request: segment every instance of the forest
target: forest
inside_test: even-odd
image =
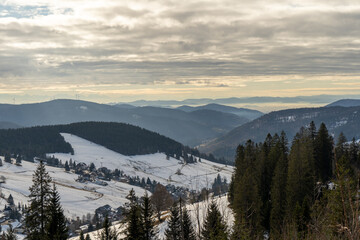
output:
[[[261,239],[265,236],[275,239],[360,239],[359,216],[359,146],[354,139],[349,143],[342,133],[335,142],[323,122],[317,131],[314,121],[307,127],[302,127],[292,141],[290,149],[285,133],[270,135],[270,133],[262,143],[255,143],[250,140],[245,144],[238,146],[235,164],[235,169],[230,186],[229,195],[229,201],[235,215],[235,228],[232,235],[233,239]]]
[[[128,124],[123,123],[101,122],[83,122],[65,125],[43,126],[15,129],[6,129],[0,130],[0,155],[11,155],[14,157],[21,156],[22,159],[32,162],[34,157],[45,157],[46,153],[74,153],[71,145],[66,142],[60,133],[69,133],[103,146],[109,149],[124,155],[140,155],[161,152],[178,159],[182,156],[186,162],[191,163],[193,158],[188,156],[191,155],[201,158],[205,158],[219,163],[223,159],[217,159],[212,155],[202,154],[196,149],[185,146],[178,142],[169,138],[142,128]]]

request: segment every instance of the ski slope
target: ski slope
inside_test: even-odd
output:
[[[112,170],[117,169],[122,170],[127,176],[137,176],[152,179],[165,185],[170,184],[195,190],[199,190],[204,187],[210,188],[215,178],[218,174],[230,181],[233,170],[233,166],[228,166],[204,160],[194,164],[183,165],[182,162],[174,158],[166,159],[165,153],[159,153],[146,155],[128,156],[123,155],[91,142],[71,134],[61,133],[65,140],[74,148],[74,155],[61,153],[52,153],[47,156],[53,156],[59,159],[63,162],[72,160],[78,163],[83,162],[89,165],[93,162],[97,168],[101,167],[105,167]],[[180,171],[180,174],[175,174]]]

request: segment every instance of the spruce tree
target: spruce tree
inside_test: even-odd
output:
[[[290,222],[297,222],[298,231],[306,230],[303,228],[309,220],[308,218],[297,219],[298,213],[296,206],[304,208],[300,210],[306,211],[309,207],[308,205],[312,200],[315,183],[314,176],[315,169],[314,171],[313,142],[309,133],[306,129],[301,129],[299,133],[297,133],[293,141],[289,157],[288,173],[286,189],[286,210],[287,220]],[[310,214],[306,213],[307,217]]]
[[[81,230],[79,238],[79,240],[85,240],[84,234],[82,230]]]
[[[155,239],[156,233],[156,231],[153,219],[154,213],[150,199],[146,191],[145,194],[142,199],[141,210],[142,225],[143,225],[144,240],[150,240]]]
[[[117,231],[113,228],[111,228],[111,224],[108,217],[106,216],[103,224],[103,228],[98,236],[99,240],[116,240],[118,239],[118,235]]]
[[[203,239],[210,240],[227,240],[228,238],[227,227],[223,220],[223,219],[219,210],[216,203],[213,200],[208,207],[207,214],[203,224],[202,230],[201,234]]]
[[[314,144],[315,160],[315,173],[318,179],[315,179],[324,182],[328,181],[332,176],[332,171],[333,171],[332,167],[333,163],[333,140],[331,136],[329,134],[325,124],[323,123],[322,123],[315,138]]]
[[[171,215],[169,220],[168,221],[168,227],[165,232],[166,240],[182,240],[182,230],[180,212],[178,205],[178,204],[175,203],[170,209],[170,213]]]
[[[41,161],[38,166],[33,176],[33,185],[29,188],[30,192],[29,199],[29,206],[26,213],[25,222],[25,231],[27,236],[26,239],[31,240],[42,240],[47,238],[46,231],[46,226],[49,221],[49,215],[47,212],[49,205],[51,197],[51,191],[50,187],[51,179],[49,175],[46,171],[44,163]]]
[[[87,234],[85,240],[91,240],[90,236],[91,235]]]
[[[126,217],[127,226],[124,233],[125,233],[125,240],[140,240],[144,237],[141,215],[141,209],[137,201],[137,198],[133,189],[132,189],[127,197],[130,200],[129,209],[127,210]]]
[[[196,236],[194,228],[192,223],[191,218],[185,206],[182,211],[182,226],[183,236],[183,240],[196,240]]]
[[[47,210],[47,214],[49,214],[49,221],[47,224],[46,229],[46,233],[48,237],[48,239],[57,240],[65,240],[69,237],[66,221],[66,219],[64,215],[63,210],[60,204],[60,197],[54,182],[53,187],[51,193],[51,197],[49,206]]]
[[[287,156],[283,153],[280,157],[277,163],[275,170],[274,176],[272,181],[271,194],[271,202],[270,225],[270,236],[277,236],[281,233],[281,229],[278,227],[283,225],[285,215],[286,197],[286,189],[285,189],[287,178],[287,171],[288,167]]]

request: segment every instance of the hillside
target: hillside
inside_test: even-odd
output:
[[[333,107],[311,108],[292,109],[272,112],[234,129],[224,136],[218,139],[200,147],[199,150],[204,152],[211,153],[218,157],[225,157],[230,160],[234,159],[236,146],[245,142],[250,139],[256,142],[262,141],[268,133],[273,134],[285,131],[290,143],[298,130],[303,126],[307,126],[311,121],[315,122],[318,127],[323,121],[328,128],[330,133],[336,138],[340,132],[344,133],[346,137],[350,139],[354,137],[359,139],[360,135],[360,106],[358,107]]]
[[[31,159],[36,156],[42,156],[47,153],[52,152],[74,153],[70,144],[66,143],[64,139],[60,134],[62,132],[75,134],[122,154],[129,155],[149,154],[158,152],[158,151],[173,155],[177,153],[178,157],[182,152],[184,147],[180,143],[156,133],[134,126],[128,124],[118,123],[96,122],[83,122],[65,125],[43,126],[27,128],[0,130],[0,153],[4,155],[8,153],[15,154],[19,154],[23,156],[27,159]]]
[[[48,125],[66,124],[78,122],[91,121],[116,122],[128,123],[134,125],[142,127],[169,137],[186,145],[195,146],[209,140],[220,136],[226,133],[232,129],[249,121],[248,119],[234,114],[215,111],[209,111],[205,114],[194,114],[174,109],[155,107],[135,107],[128,105],[113,106],[84,101],[63,99],[40,103],[15,105],[7,104],[0,104],[0,122],[7,122],[11,123],[7,128],[14,128],[14,126],[21,126],[26,127]]]
[[[226,113],[234,114],[240,117],[246,118],[249,121],[253,120],[263,115],[263,113],[259,111],[250,109],[242,108],[238,108],[230,106],[223,105],[212,103],[213,104],[209,104],[201,106],[194,107],[186,105],[181,106],[177,108],[186,112],[192,112],[200,110],[211,110]]]
[[[64,163],[71,160],[79,163],[94,164],[96,168],[105,167],[111,170],[120,169],[126,176],[145,178],[149,178],[165,185],[170,184],[177,186],[196,190],[200,190],[204,187],[211,187],[211,184],[218,174],[230,180],[233,169],[232,167],[203,160],[195,164],[183,165],[183,161],[170,157],[168,159],[164,153],[160,153],[131,156],[126,156],[118,153],[74,135],[66,133],[61,133],[66,141],[74,150],[74,154],[54,153],[46,154],[51,157],[53,156],[59,159]],[[94,210],[99,207],[108,204],[112,207],[116,208],[128,201],[126,197],[131,188],[135,189],[137,195],[142,196],[145,191],[144,189],[124,182],[112,181],[106,181],[107,185],[100,185],[93,182],[82,182],[76,181],[79,175],[72,172],[65,172],[64,168],[46,166],[47,170],[56,183],[61,197],[61,202],[64,208],[66,216],[72,218],[80,217],[89,213],[93,214]],[[6,196],[12,194],[16,205],[19,203],[26,204],[28,199],[29,187],[32,183],[32,176],[37,164],[29,162],[22,161],[21,166],[4,162],[4,157],[0,157],[4,165],[0,167],[0,176],[5,176],[5,182],[1,184],[2,188],[2,193]],[[0,207],[3,208],[6,203],[5,199],[0,199]]]
[[[329,107],[340,106],[345,107],[349,107],[360,106],[360,99],[341,99],[343,100],[339,100],[328,105],[326,106]]]

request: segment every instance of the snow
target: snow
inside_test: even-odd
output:
[[[83,162],[87,164],[94,163],[97,168],[102,166],[112,169],[119,169],[129,176],[149,177],[151,180],[155,180],[163,184],[171,183],[177,186],[188,187],[192,189],[200,190],[203,187],[211,187],[212,182],[218,173],[230,181],[233,167],[215,163],[205,160],[200,163],[186,165],[180,164],[179,160],[172,158],[166,161],[166,155],[162,153],[134,156],[125,156],[71,134],[62,134],[67,142],[71,144],[74,149],[75,155],[58,153],[48,154],[50,156],[54,156],[60,159],[64,162],[71,159],[77,163]],[[82,183],[74,181],[78,178],[77,174],[66,172],[61,168],[47,166],[46,168],[56,184],[61,197],[61,201],[65,215],[69,218],[73,218],[80,217],[88,213],[93,214],[96,208],[108,204],[115,209],[128,201],[126,197],[131,189],[133,188],[138,196],[142,196],[145,191],[144,189],[121,182],[109,181],[107,186],[103,186],[92,183]],[[0,176],[6,177],[6,182],[1,185],[1,190],[6,198],[12,193],[16,206],[19,203],[24,204],[28,203],[29,188],[32,184],[32,175],[38,164],[22,161],[22,166],[6,163],[1,156],[4,165],[0,169]],[[0,208],[4,208],[5,204],[7,203],[5,199],[0,198]],[[182,175],[177,175],[176,172],[180,168]]]
[[[296,116],[294,115],[289,116],[279,117],[277,120],[283,123],[291,122],[295,122],[296,120]]]
[[[67,217],[72,218],[80,217],[88,213],[93,214],[96,208],[108,204],[115,209],[128,201],[126,197],[130,190],[133,188],[137,195],[143,195],[145,190],[139,187],[133,186],[126,183],[112,181],[108,182],[108,186],[102,186],[92,183],[80,183],[75,181],[79,175],[65,172],[64,169],[47,166],[46,168],[56,185],[61,197],[61,203],[64,209],[64,212]],[[6,178],[6,182],[1,185],[1,190],[7,199],[10,193],[13,197],[16,205],[19,203],[24,204],[28,203],[29,188],[32,184],[32,175],[38,164],[23,161],[21,166],[17,166],[3,161],[4,165],[0,169],[0,176],[4,176]],[[4,208],[5,204],[7,204],[6,200],[1,198],[0,201],[0,208]]]
[[[199,231],[199,225],[197,219],[199,219],[200,225],[200,230],[207,213],[207,209],[212,200],[216,202],[218,206],[219,210],[223,217],[225,223],[227,223],[228,229],[232,228],[234,220],[233,212],[228,206],[227,196],[218,197],[197,203],[193,204],[187,204],[186,207],[189,212],[195,231],[198,235]],[[165,239],[165,230],[169,227],[166,219],[164,222],[157,226],[158,234],[159,239]],[[99,240],[100,238],[98,237],[102,229],[88,233],[93,240]],[[125,229],[125,225],[123,223],[119,223],[112,226],[119,232],[121,232]],[[167,220],[170,215],[169,212],[164,212],[162,216],[167,216]],[[79,240],[79,237],[74,237],[69,240]],[[120,234],[120,238],[126,237],[122,234]]]
[[[94,163],[97,168],[101,167],[105,167],[112,170],[117,169],[122,170],[127,176],[138,176],[141,178],[149,178],[165,185],[170,184],[177,186],[186,187],[190,189],[199,190],[204,187],[209,188],[218,174],[230,181],[233,170],[233,167],[215,163],[206,160],[193,164],[184,165],[178,160],[174,158],[166,159],[165,153],[159,153],[146,155],[128,156],[123,155],[91,142],[71,134],[63,133],[61,134],[69,144],[71,144],[74,150],[74,155],[61,153],[52,153],[47,156],[53,156],[59,159],[63,162],[72,160],[78,163],[82,162],[88,164]],[[176,174],[179,169],[182,175]]]

